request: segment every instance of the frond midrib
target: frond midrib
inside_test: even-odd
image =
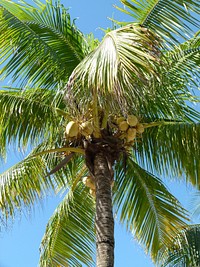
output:
[[[5,8],[3,9],[10,14],[20,23],[32,34],[33,34],[34,37],[41,42],[44,46],[45,47],[49,50],[51,57],[59,63],[63,68],[64,69],[65,69],[65,65],[59,57],[59,55],[45,42],[44,41],[39,35],[34,32],[36,31],[34,31],[25,23],[17,17],[12,13]]]
[[[49,109],[50,107],[55,114],[56,112],[57,107],[56,106],[54,107],[50,104],[51,105],[47,104],[44,104],[44,101],[35,100],[31,98],[27,98],[22,96],[22,95],[20,96],[15,94],[11,96],[11,95],[7,93],[3,93],[5,94],[2,94],[4,96],[10,97],[14,97],[18,99],[20,99],[27,102],[30,102],[31,104],[34,103],[38,104],[39,106],[48,108]],[[1,92],[0,90],[0,96],[1,94]]]
[[[33,21],[27,21],[27,24],[31,24],[40,25],[44,28],[46,28],[51,31],[56,35],[60,37],[60,39],[62,39],[70,48],[73,52],[73,53],[80,62],[83,58],[81,58],[81,57],[78,53],[75,48],[75,46],[73,46],[67,38],[59,31],[57,31],[53,28],[45,24],[40,22],[41,23],[37,23]],[[55,54],[57,55],[56,52]],[[84,39],[85,41],[85,38]]]
[[[145,184],[141,178],[139,172],[137,178],[138,180],[139,178],[140,183],[144,189],[146,193],[147,198],[148,198],[151,209],[153,212],[155,216],[156,222],[157,222],[156,227],[158,229],[159,239],[161,240],[163,235],[162,234],[161,225],[160,227],[160,222],[157,210],[154,204],[153,198],[151,193],[148,188]]]
[[[141,20],[141,24],[144,26],[146,26],[146,25],[148,22],[148,20],[152,15],[154,11],[160,2],[164,1],[162,0],[157,0],[157,1],[154,6],[150,9],[147,15],[143,20],[142,22]]]

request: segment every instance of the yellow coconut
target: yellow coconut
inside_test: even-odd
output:
[[[123,117],[118,117],[117,119],[116,117],[116,122],[118,125],[123,121],[125,121],[125,118]]]
[[[92,122],[86,121],[87,122],[83,122],[80,126],[82,135],[87,136],[91,135],[92,134],[94,129],[93,128]]]
[[[129,128],[127,132],[127,142],[130,142],[134,140],[136,136],[136,129],[134,128]]]
[[[143,124],[140,123],[136,125],[136,129],[137,133],[142,134],[144,132],[144,128]]]
[[[84,184],[88,187],[93,190],[95,190],[95,185],[94,180],[90,177],[92,176],[87,176],[82,179],[82,180]]]
[[[128,123],[125,121],[123,121],[119,123],[119,130],[121,131],[125,131],[123,132],[127,131],[127,130],[129,127]]]
[[[137,117],[133,115],[128,115],[127,118],[127,122],[131,127],[132,125],[132,127],[137,125],[138,121]]]
[[[72,121],[71,121],[67,124],[66,129],[66,134],[70,137],[76,137],[78,135],[79,131],[79,126],[76,122]]]

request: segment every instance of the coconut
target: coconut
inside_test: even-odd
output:
[[[137,133],[142,134],[144,132],[144,128],[143,124],[140,123],[136,125],[136,129]]]
[[[127,132],[127,142],[130,142],[134,140],[136,136],[136,129],[134,128],[129,128]]]
[[[132,125],[132,127],[137,125],[138,121],[137,117],[133,115],[128,115],[127,118],[127,122],[131,127]]]
[[[84,184],[88,187],[93,190],[95,190],[95,185],[94,180],[90,177],[92,176],[87,176],[82,179],[82,180]]]
[[[118,117],[116,120],[116,122],[118,125],[123,121],[125,121],[125,118],[123,117]]]
[[[87,121],[85,122],[83,122],[80,126],[82,135],[87,136],[91,135],[92,134],[94,129],[93,130],[93,126],[91,122]]]
[[[119,130],[121,131],[125,131],[123,132],[127,131],[127,130],[129,127],[128,123],[125,121],[121,121],[123,122],[120,122],[119,126]]]
[[[76,137],[78,135],[79,131],[79,126],[76,122],[72,121],[71,121],[67,124],[66,129],[66,134],[70,137]]]

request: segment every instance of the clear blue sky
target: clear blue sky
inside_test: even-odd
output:
[[[56,198],[52,196],[43,202],[43,208],[36,206],[33,213],[28,217],[27,214],[21,218],[16,218],[13,226],[6,231],[0,232],[0,267],[37,267],[39,256],[39,247],[41,239],[45,230],[45,226],[50,216],[61,199],[58,195]],[[70,12],[73,18],[78,18],[77,23],[78,27],[85,33],[93,32],[98,38],[102,38],[102,33],[99,27],[105,28],[111,26],[111,22],[106,18],[113,16],[120,20],[128,20],[124,16],[112,7],[112,4],[119,4],[119,1],[115,0],[103,0],[99,1],[89,0],[70,0],[68,1],[62,1],[66,7],[70,7]],[[144,254],[143,250],[139,247],[134,239],[130,234],[126,233],[125,229],[120,225],[116,223],[115,236],[116,240],[115,259],[115,267],[131,267],[135,266],[140,267],[150,267],[154,266],[151,262],[150,258]],[[176,196],[189,208],[191,204],[189,198],[192,191],[180,184],[169,183],[168,185]],[[8,157],[8,167],[21,158],[20,156],[10,153]],[[3,165],[0,169],[3,172]]]

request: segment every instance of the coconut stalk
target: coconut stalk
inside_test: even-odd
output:
[[[101,136],[100,131],[99,117],[98,110],[98,99],[97,90],[95,89],[93,89],[93,115],[94,127],[95,137],[98,138]]]

